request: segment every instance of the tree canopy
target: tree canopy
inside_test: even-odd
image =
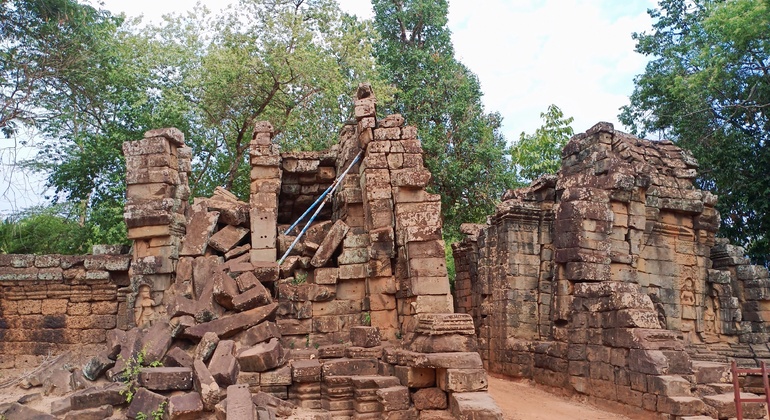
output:
[[[373,0],[375,15],[375,26],[381,36],[374,49],[377,62],[388,79],[397,89],[393,102],[386,106],[388,111],[403,114],[408,123],[416,126],[425,152],[425,163],[433,175],[432,188],[441,195],[445,235],[451,237],[458,235],[459,225],[464,222],[482,222],[492,211],[503,192],[515,184],[505,141],[500,132],[501,116],[496,113],[486,113],[481,101],[482,93],[478,78],[465,66],[455,59],[447,22],[448,4],[446,0]]]
[[[575,118],[565,117],[560,108],[553,104],[548,107],[547,111],[540,114],[543,124],[532,134],[521,133],[519,141],[512,146],[511,151],[512,160],[515,164],[517,182],[525,184],[545,174],[554,174],[561,168],[561,154],[562,150],[574,133],[573,129],[570,125]]]
[[[721,235],[747,247],[748,254],[757,262],[768,263],[770,259],[770,180],[767,174],[770,167],[770,42],[770,0],[661,0],[658,8],[649,12],[656,22],[649,33],[634,34],[639,52],[652,58],[644,73],[635,79],[635,90],[619,118],[637,134],[657,133],[692,151],[700,164],[698,183],[700,187],[714,192],[720,197],[717,206],[722,215]]]

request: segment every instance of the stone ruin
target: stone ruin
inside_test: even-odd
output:
[[[34,369],[20,381],[23,387],[43,386],[45,394],[63,396],[51,404],[51,417],[18,403],[0,406],[3,418],[103,418],[113,415],[113,406],[123,407],[127,418],[148,418],[164,410],[167,418],[264,419],[291,416],[299,409],[313,418],[396,419],[502,419],[502,413],[487,393],[487,377],[478,348],[472,316],[454,313],[442,238],[439,196],[424,191],[432,175],[423,167],[422,149],[415,127],[405,126],[400,114],[376,119],[376,100],[367,84],[360,86],[355,104],[355,120],[342,127],[339,144],[323,152],[280,153],[269,122],[256,122],[250,148],[250,196],[247,204],[219,187],[212,197],[189,200],[188,180],[192,156],[181,132],[174,128],[148,131],[143,140],[124,142],[127,171],[126,225],[133,244],[128,255],[119,247],[95,247],[93,256],[1,255],[0,264],[0,368]],[[307,216],[294,231],[288,229],[347,168],[351,168],[307,227]],[[67,352],[88,355],[86,364],[75,364]]]
[[[770,281],[767,268],[750,264],[742,249],[714,236],[721,220],[714,207],[717,197],[692,185],[698,165],[691,155],[668,141],[646,141],[615,130],[611,124],[601,123],[572,138],[562,153],[562,167],[556,176],[544,176],[523,189],[508,192],[484,225],[463,225],[464,241],[453,245],[456,268],[455,311],[472,315],[479,340],[479,352],[489,372],[533,380],[541,384],[585,396],[590,400],[618,403],[623,410],[648,418],[728,418],[736,416],[729,361],[754,368],[759,361],[770,359]],[[765,418],[764,404],[744,404],[745,418]],[[762,390],[761,378],[741,378],[744,390]]]

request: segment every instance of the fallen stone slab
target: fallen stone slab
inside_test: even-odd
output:
[[[0,409],[0,417],[9,419],[42,420],[57,420],[54,416],[31,408],[18,403],[19,402],[13,402],[3,409]]]
[[[257,413],[256,408],[252,400],[248,385],[244,384],[239,384],[237,385],[230,385],[227,389],[226,419],[251,420],[257,420]]]
[[[215,406],[220,400],[220,387],[204,362],[200,359],[195,359],[193,366],[194,376],[193,378],[195,391],[199,393],[205,410],[208,411],[213,411]]]
[[[200,324],[186,329],[182,335],[187,338],[196,340],[200,340],[206,332],[215,332],[219,338],[228,338],[269,318],[273,317],[278,307],[278,303],[273,303],[268,305],[218,319]]]
[[[94,387],[76,392],[70,396],[71,410],[79,410],[99,407],[105,405],[119,405],[126,402],[125,397],[120,393],[124,385],[117,383],[112,383],[104,386]]]
[[[233,297],[231,301],[233,308],[237,311],[241,312],[272,303],[272,298],[267,289],[263,286],[261,282],[256,281],[251,288],[240,294]]]
[[[250,348],[241,351],[238,356],[238,360],[241,370],[248,372],[264,372],[279,366],[283,360],[283,349],[277,338],[273,338],[266,342],[257,344]]]
[[[250,328],[240,335],[240,342],[242,347],[249,347],[269,340],[273,338],[281,338],[281,333],[277,324],[273,322],[267,321]]]
[[[66,420],[103,420],[107,418],[112,417],[114,411],[113,406],[109,405],[104,405],[104,406],[93,408],[75,411],[71,411],[66,414],[63,419]]]
[[[153,412],[155,412],[160,409],[164,409],[167,401],[167,397],[153,392],[145,388],[139,388],[133,396],[126,412],[126,417],[133,419],[144,416],[144,418],[151,418]]]
[[[252,395],[252,402],[259,407],[264,407],[273,410],[278,416],[287,417],[291,415],[296,407],[295,405],[289,402],[273,396],[264,392],[259,392]]]
[[[216,332],[210,331],[212,332],[206,332],[201,339],[193,352],[193,359],[199,359],[205,362],[208,362],[213,354],[220,340]]]
[[[214,234],[209,238],[208,245],[217,250],[223,253],[226,253],[240,243],[243,238],[249,233],[249,229],[230,225],[226,225],[226,226]]]
[[[237,285],[235,280],[224,272],[219,270],[215,270],[214,277],[213,296],[216,302],[223,307],[230,310],[234,309],[233,300],[239,294]]]
[[[192,369],[188,367],[149,367],[140,369],[138,377],[138,381],[139,385],[151,390],[158,391],[181,390],[188,390],[192,388],[192,382],[193,376]]]
[[[485,392],[472,392],[468,393],[452,393],[449,399],[450,410],[453,416],[457,419],[463,420],[490,419],[503,419],[503,413],[489,394]]]
[[[184,367],[191,368],[193,364],[193,359],[187,352],[183,350],[179,347],[172,347],[166,354],[163,360],[164,366],[171,367]]]
[[[221,387],[225,387],[236,383],[237,378],[240,367],[234,354],[235,348],[235,342],[231,340],[221,340],[218,345],[208,365],[209,370],[214,378]]]
[[[193,212],[186,226],[186,233],[183,239],[181,249],[178,254],[181,256],[197,256],[204,255],[209,240],[216,226],[219,216],[219,212],[213,211],[206,211],[205,207],[201,206],[193,205]]]
[[[200,395],[196,392],[191,392],[185,394],[173,396],[169,398],[168,409],[168,420],[194,420],[202,418],[203,408],[203,404]]]
[[[325,265],[342,242],[350,227],[344,222],[342,220],[338,220],[331,228],[329,232],[319,246],[319,247],[315,254],[311,260],[311,265],[314,267],[322,267]]]

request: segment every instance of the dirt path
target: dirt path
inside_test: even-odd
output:
[[[523,381],[515,381],[489,376],[488,381],[489,387],[488,391],[503,411],[506,420],[625,420],[630,418],[619,414],[608,412],[574,400],[550,394]]]

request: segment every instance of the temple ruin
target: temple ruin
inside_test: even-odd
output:
[[[615,130],[611,124],[601,122],[584,133],[573,137],[563,151],[561,168],[557,175],[541,177],[528,187],[508,192],[484,225],[464,225],[465,240],[453,246],[456,268],[455,293],[456,311],[473,315],[484,365],[491,372],[532,379],[540,383],[606,401],[618,402],[639,412],[667,414],[679,417],[703,415],[721,419],[735,416],[728,360],[749,367],[769,357],[770,280],[767,268],[750,264],[742,249],[714,236],[721,220],[714,207],[717,197],[692,185],[698,165],[691,155],[668,141],[646,141]],[[754,414],[762,418],[765,410],[754,406]]]
[[[61,397],[51,405],[52,418],[105,418],[117,407],[130,419],[163,411],[172,419],[209,417],[247,419],[287,417],[304,409],[318,418],[389,419],[501,419],[502,413],[487,393],[487,372],[531,380],[546,386],[608,404],[645,419],[728,418],[735,415],[729,361],[748,367],[770,357],[770,279],[766,268],[749,264],[741,248],[715,237],[721,219],[714,208],[717,197],[694,186],[698,162],[669,141],[644,141],[601,123],[572,139],[564,150],[559,174],[542,177],[526,188],[507,192],[486,224],[463,224],[464,240],[453,245],[456,276],[451,292],[442,237],[440,197],[427,191],[431,176],[425,167],[417,131],[398,114],[376,119],[376,99],[367,84],[360,86],[355,103],[355,119],[340,129],[338,145],[321,152],[280,152],[270,122],[256,122],[250,148],[250,193],[248,203],[219,187],[211,197],[190,199],[188,182],[193,156],[179,129],[148,130],[143,139],[125,142],[127,194],[125,220],[133,247],[96,246],[91,256],[0,255],[0,369],[30,369],[19,384]],[[26,418],[41,414],[18,403],[0,406],[0,416]],[[763,404],[745,404],[744,418],[763,418]],[[757,384],[742,378],[743,391],[756,391]],[[73,354],[87,356],[85,363],[74,364]]]
[[[219,187],[212,197],[189,200],[188,178],[192,156],[179,129],[148,130],[143,140],[124,142],[127,188],[125,219],[132,245],[130,256],[117,247],[98,247],[93,255],[77,257],[0,255],[0,348],[2,368],[32,368],[47,362],[49,354],[71,350],[92,355],[80,368],[50,377],[51,368],[25,379],[27,385],[43,384],[45,391],[64,396],[50,407],[53,415],[68,418],[111,412],[113,406],[122,406],[130,419],[164,410],[170,419],[193,418],[216,414],[217,418],[250,419],[289,416],[298,408],[312,411],[317,418],[396,419],[502,418],[502,413],[486,392],[487,382],[471,315],[454,313],[442,238],[440,197],[425,191],[432,175],[423,167],[422,147],[414,127],[406,126],[400,114],[376,119],[376,100],[368,85],[360,86],[355,104],[355,120],[342,128],[339,143],[328,151],[282,153],[274,140],[270,122],[256,122],[250,146],[250,196],[247,204]],[[108,383],[90,384],[104,377]],[[9,410],[24,410],[19,403]]]

